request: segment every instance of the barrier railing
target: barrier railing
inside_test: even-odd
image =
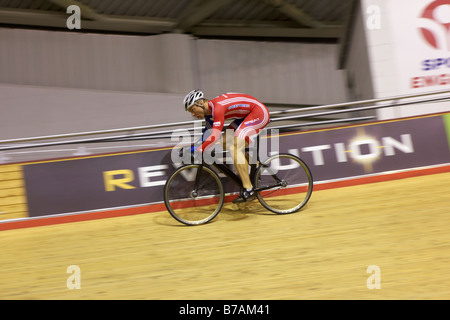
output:
[[[342,103],[291,109],[270,112],[271,121],[267,129],[281,129],[286,130],[317,126],[370,121],[376,120],[376,115],[354,116],[345,116],[341,118],[325,119],[319,117],[332,116],[351,113],[351,114],[374,110],[382,108],[416,104],[446,100],[450,98],[450,91],[441,91],[439,92],[424,93],[413,95],[407,95]],[[5,151],[65,145],[135,141],[139,140],[170,139],[174,133],[180,135],[187,131],[191,134],[192,130],[201,127],[202,120],[187,121],[123,128],[52,135],[0,140],[0,163],[5,162]],[[301,120],[306,118],[306,123]],[[315,121],[310,121],[311,117]],[[163,128],[166,130],[157,130]],[[284,122],[286,124],[278,124]]]

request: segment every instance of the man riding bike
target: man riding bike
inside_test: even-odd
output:
[[[183,103],[186,111],[191,113],[196,118],[206,120],[206,126],[204,132],[209,128],[210,135],[202,138],[202,143],[198,148],[193,147],[192,151],[196,153],[201,153],[219,139],[226,119],[235,119],[227,128],[234,130],[234,134],[233,141],[226,141],[226,145],[231,155],[239,175],[242,181],[243,189],[238,198],[232,202],[236,203],[254,200],[256,196],[251,182],[249,177],[248,166],[248,162],[245,156],[245,148],[269,122],[270,118],[269,112],[266,106],[255,98],[249,95],[237,93],[225,93],[211,100],[206,99],[200,90],[192,90],[184,99]]]

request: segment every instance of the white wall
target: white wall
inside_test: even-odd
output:
[[[345,72],[337,69],[336,56],[337,44],[319,44],[249,41],[201,40],[182,34],[166,34],[154,36],[132,36],[43,31],[0,28],[0,83],[137,92],[155,92],[184,94],[195,88],[202,88],[210,97],[229,91],[245,92],[256,96],[266,102],[300,104],[318,104],[342,102],[346,100],[345,87]]]
[[[116,92],[84,89],[73,89],[40,87],[13,85],[0,85],[0,95],[1,99],[0,112],[0,134],[1,140],[7,139],[100,130],[105,129],[115,129],[127,127],[144,126],[152,124],[192,120],[191,116],[184,111],[181,102],[184,96],[177,94]]]
[[[188,90],[192,87],[192,71],[189,67],[191,59],[188,47],[189,38],[181,35],[164,35],[152,37],[110,35],[100,34],[81,34],[73,32],[58,32],[0,28],[0,83],[75,88],[140,92],[158,92],[175,93]]]
[[[268,103],[285,103],[293,105],[311,105],[342,102],[346,101],[345,72],[337,69],[337,44],[323,44],[244,41],[202,40],[181,34],[166,34],[155,36],[134,36],[62,32],[0,28],[0,135],[1,139],[127,127],[193,119],[182,110],[182,100],[185,94],[195,88],[200,88],[211,98],[224,92],[242,92],[254,95],[262,101]]]
[[[200,81],[199,85],[214,96],[226,92],[244,92],[255,96],[265,102],[295,104],[327,104],[347,101],[345,86],[345,72],[337,69],[337,45],[332,44],[293,43],[219,40],[195,40],[199,67]]]

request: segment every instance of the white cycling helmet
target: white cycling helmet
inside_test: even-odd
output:
[[[205,98],[203,92],[197,89],[195,90],[193,90],[189,93],[188,93],[184,99],[183,103],[186,111],[190,111],[190,110],[197,100]]]

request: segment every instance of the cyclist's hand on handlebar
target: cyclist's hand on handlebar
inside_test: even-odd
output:
[[[194,144],[189,145],[191,146],[187,146],[181,147],[179,148],[178,153],[179,157],[181,158],[186,154],[192,154],[194,152],[195,148]]]
[[[187,164],[193,163],[193,154],[191,151],[191,146],[183,146],[185,147],[180,147],[177,151],[179,159],[182,163]]]
[[[198,150],[198,146],[196,146],[193,144],[189,146],[181,147],[178,151],[178,156],[179,156],[181,160],[182,158],[186,164],[186,160],[187,162],[190,156],[191,162],[189,163],[194,163],[198,164],[202,162],[203,160],[203,153]],[[184,157],[188,157],[187,159]]]

